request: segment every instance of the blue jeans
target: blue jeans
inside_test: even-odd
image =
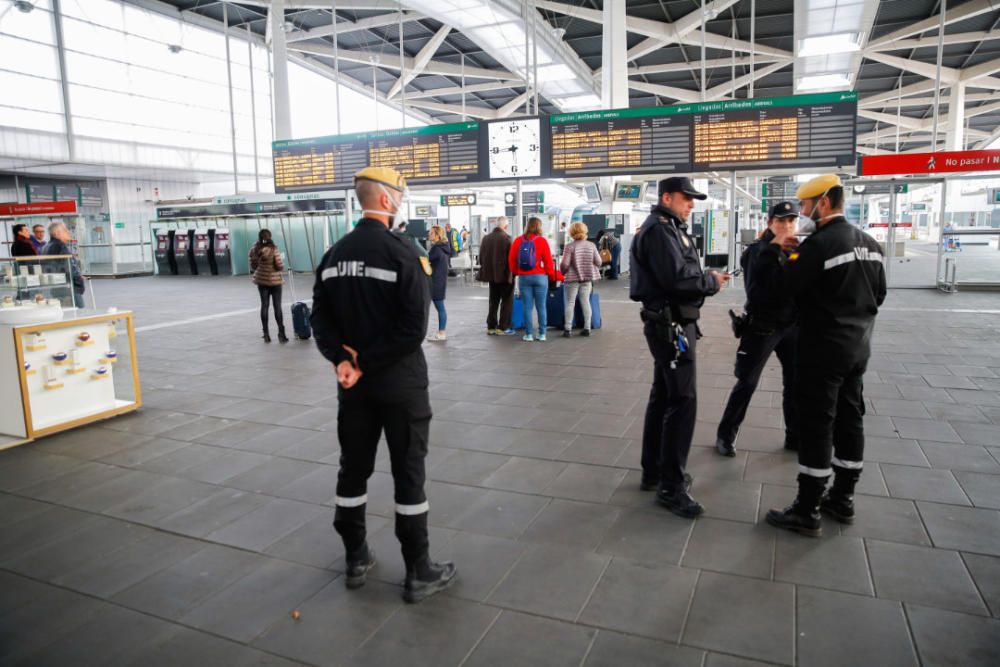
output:
[[[527,335],[533,333],[532,323],[533,319],[532,312],[532,306],[538,313],[538,335],[544,334],[547,326],[547,307],[548,277],[543,274],[533,274],[518,276],[519,286],[524,304],[524,321]]]
[[[446,331],[447,315],[445,307],[445,301],[443,300],[433,300],[433,303],[437,311],[438,319],[438,331]]]

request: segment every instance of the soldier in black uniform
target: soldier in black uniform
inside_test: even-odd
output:
[[[797,499],[785,510],[773,509],[766,516],[767,523],[812,537],[821,535],[820,510],[845,524],[854,522],[853,492],[863,467],[863,378],[870,355],[870,342],[876,315],[887,293],[881,248],[875,240],[847,222],[843,215],[844,189],[838,176],[825,174],[801,185],[797,192],[802,213],[816,222],[817,230],[799,244],[794,234],[782,233],[760,252],[756,278],[765,290],[791,293],[797,301],[799,326],[796,378],[797,410],[800,437]],[[835,479],[828,494],[824,493],[831,473]]]
[[[660,181],[658,187],[659,201],[632,241],[630,298],[643,304],[644,333],[654,360],[654,377],[644,423],[642,455],[642,490],[657,489],[657,501],[679,516],[694,518],[704,510],[689,494],[690,478],[684,471],[694,431],[697,406],[695,379],[695,344],[699,312],[705,297],[717,293],[730,277],[727,273],[703,271],[694,243],[687,233],[687,221],[696,199],[705,200],[707,196],[697,191],[688,178],[672,177]]]
[[[389,447],[396,502],[395,528],[406,566],[404,600],[414,603],[447,587],[456,575],[454,564],[430,561],[427,522],[429,505],[423,488],[431,411],[429,400],[427,367],[421,346],[427,329],[430,264],[416,252],[413,241],[389,232],[405,192],[405,179],[393,169],[368,167],[355,175],[355,189],[364,212],[356,227],[327,252],[317,270],[311,323],[320,352],[335,365],[339,383],[338,434],[341,450],[334,525],[346,548],[346,587],[353,588],[363,585],[376,557],[366,542],[365,516],[367,481],[373,471],[377,446],[383,430]]]
[[[736,384],[732,390],[717,431],[716,450],[723,456],[735,457],[735,442],[749,404],[771,353],[775,352],[782,366],[783,384],[783,411],[785,423],[785,449],[797,450],[797,435],[794,402],[795,352],[797,341],[794,301],[788,293],[765,291],[755,277],[755,264],[762,249],[769,245],[776,235],[785,232],[795,233],[798,216],[797,207],[790,202],[779,202],[772,207],[769,217],[768,228],[758,240],[746,248],[741,257],[741,264],[747,298],[745,309],[747,313],[735,363]]]

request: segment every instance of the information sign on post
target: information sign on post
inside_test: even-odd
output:
[[[440,195],[440,205],[444,207],[465,206],[474,206],[477,202],[477,196],[473,193],[469,193],[465,194],[458,194]]]

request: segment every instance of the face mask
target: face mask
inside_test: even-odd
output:
[[[362,209],[362,217],[367,213],[372,213],[388,217],[389,225],[390,230],[396,223],[402,223],[407,221],[406,216],[408,197],[408,190],[401,192],[400,201],[395,204],[396,210],[391,212],[377,209]],[[393,196],[388,188],[379,182],[379,186],[392,202]]]
[[[817,221],[812,217],[804,216],[800,214],[799,217],[800,221],[797,230],[801,234],[810,234],[816,231],[817,225]]]

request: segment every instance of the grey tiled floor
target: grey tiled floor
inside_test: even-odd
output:
[[[820,540],[777,533],[759,520],[768,507],[788,502],[794,494],[795,458],[782,450],[780,372],[769,365],[731,460],[713,454],[714,428],[731,385],[735,342],[727,333],[725,310],[741,301],[735,289],[713,299],[705,310],[699,352],[699,419],[689,468],[707,516],[691,523],[668,514],[637,489],[642,417],[651,364],[623,283],[600,284],[606,326],[593,337],[531,344],[483,335],[484,289],[449,286],[449,342],[427,345],[434,417],[428,467],[432,550],[458,563],[460,580],[447,594],[409,608],[399,596],[403,569],[392,527],[392,483],[384,450],[369,485],[369,536],[381,559],[365,589],[347,592],[342,583],[343,549],[330,526],[338,459],[335,379],[310,342],[264,345],[257,336],[255,293],[245,279],[139,278],[95,284],[101,303],[136,310],[145,407],[141,412],[0,453],[0,665],[692,665],[1000,665],[1000,320],[993,295],[893,291],[878,322],[874,355],[866,378],[868,454],[853,527],[827,522]],[[223,315],[179,326],[157,326],[215,314]],[[297,293],[310,293],[304,276]]]

